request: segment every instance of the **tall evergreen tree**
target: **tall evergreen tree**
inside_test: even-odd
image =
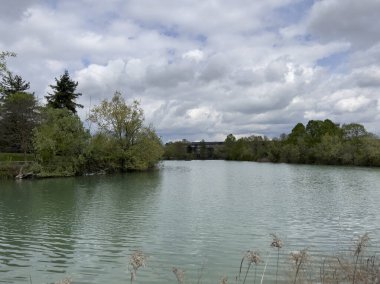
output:
[[[0,151],[9,152],[22,152],[25,154],[31,150],[32,146],[33,129],[38,123],[39,116],[38,113],[38,103],[33,94],[25,92],[16,92],[4,97],[2,105],[0,107],[1,111],[0,126]]]
[[[83,108],[83,106],[74,102],[78,97],[82,95],[81,93],[76,93],[75,91],[79,83],[71,80],[69,74],[66,69],[64,73],[59,79],[55,78],[56,85],[49,85],[53,89],[53,93],[49,93],[48,96],[45,96],[48,102],[48,106],[59,109],[66,108],[75,114],[77,112],[75,108]]]
[[[8,71],[2,78],[2,80],[0,83],[0,88],[1,92],[0,95],[0,99],[2,99],[5,97],[16,93],[23,92],[27,91],[30,87],[30,83],[23,80],[21,76],[17,75],[13,75],[12,73]]]

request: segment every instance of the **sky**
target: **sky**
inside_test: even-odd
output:
[[[237,136],[264,135],[277,138],[281,133],[289,133],[298,121],[306,124],[309,120],[328,119],[341,124],[354,122],[363,124],[370,132],[380,135],[380,0],[168,0],[28,0],[0,0],[0,51],[14,51],[18,56],[7,60],[9,69],[31,83],[31,88],[43,105],[51,84],[67,70],[73,80],[78,81],[78,91],[83,94],[77,102],[86,106],[78,112],[84,123],[91,108],[120,91],[127,101],[139,100],[144,111],[147,124],[152,124],[164,141],[190,140],[223,141],[230,132]]]

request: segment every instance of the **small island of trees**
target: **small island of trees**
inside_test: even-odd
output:
[[[26,172],[32,176],[44,177],[59,176],[70,176],[99,173],[110,173],[152,169],[161,159],[163,148],[161,140],[156,133],[153,127],[144,125],[144,113],[137,100],[128,105],[120,92],[115,92],[111,100],[103,100],[99,105],[92,108],[87,119],[96,126],[96,132],[91,132],[85,128],[77,113],[77,108],[83,108],[75,100],[83,94],[75,92],[79,83],[71,79],[68,71],[55,80],[55,84],[49,86],[53,91],[46,96],[47,102],[46,106],[41,106],[33,93],[29,91],[30,83],[23,80],[21,76],[15,75],[7,69],[6,58],[15,54],[8,52],[0,52],[0,72],[1,77],[0,88],[0,159],[6,164],[1,166],[0,175],[5,176],[14,176],[16,169],[21,176]],[[29,161],[21,166],[11,163],[15,160]]]

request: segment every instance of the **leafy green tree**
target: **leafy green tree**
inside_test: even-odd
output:
[[[12,93],[5,97],[1,106],[1,110],[2,116],[0,120],[0,140],[1,150],[5,152],[23,152],[24,156],[31,151],[32,147],[33,128],[38,125],[39,114],[37,101],[33,94],[22,92],[18,92]]]
[[[364,146],[365,144],[364,150],[366,159],[365,164],[369,166],[380,166],[380,139],[377,138],[379,137],[372,136],[368,136],[364,138]]]
[[[228,134],[224,142],[226,155],[226,159],[230,160],[234,160],[235,156],[236,156],[234,152],[235,152],[236,137],[232,134]]]
[[[81,173],[83,161],[83,154],[88,144],[89,134],[84,128],[80,118],[67,109],[56,109],[47,107],[44,111],[42,124],[35,129],[34,136],[34,147],[37,158],[39,168],[38,169],[40,175],[45,176],[69,176]]]
[[[86,148],[84,155],[85,159],[85,163],[84,167],[86,172],[92,173],[103,172],[117,172],[119,169],[119,158],[122,154],[119,145],[114,137],[101,132],[99,132],[90,138],[89,144]]]
[[[0,77],[1,79],[9,72],[7,68],[7,63],[6,61],[7,57],[15,57],[16,55],[15,53],[6,51],[1,51],[0,54]],[[0,83],[0,100],[3,96],[3,89]]]
[[[298,123],[292,130],[290,134],[289,134],[287,138],[287,142],[293,144],[297,144],[299,141],[299,139],[304,139],[306,132],[305,126],[301,123]]]
[[[290,163],[300,163],[301,159],[300,152],[298,145],[295,145],[287,144],[283,146],[281,152],[281,156],[280,160],[281,162]]]
[[[144,170],[152,168],[160,161],[164,152],[162,145],[161,139],[157,135],[155,131],[152,127],[143,127],[136,135],[135,143],[127,150],[127,159],[126,169],[131,170]]]
[[[322,138],[320,143],[314,146],[314,147],[315,162],[319,164],[325,164],[338,165],[342,163],[341,159],[343,148],[342,140],[339,136],[333,135],[325,134]]]
[[[189,145],[189,142],[185,141],[177,141],[175,142],[170,142],[166,144],[165,145],[164,149],[165,147],[164,157],[165,159],[184,160],[191,159],[192,155],[186,151]]]
[[[344,139],[349,140],[353,140],[363,138],[367,136],[368,136],[369,133],[368,133],[363,125],[356,123],[352,123],[348,124],[344,124],[342,127],[343,135]]]
[[[15,53],[7,51],[1,51],[0,54],[0,76],[3,76],[5,72],[6,74],[8,71],[6,62],[6,58],[9,57],[15,57],[16,55]]]
[[[83,105],[78,104],[74,101],[83,94],[75,92],[79,82],[72,81],[70,77],[67,69],[59,79],[55,78],[56,85],[49,85],[53,89],[53,93],[49,93],[48,96],[45,96],[48,102],[48,106],[54,108],[63,109],[61,108],[66,108],[75,114],[77,112],[76,108],[83,108]]]
[[[151,167],[159,161],[163,153],[162,143],[155,132],[151,127],[146,127],[143,125],[144,119],[143,111],[140,107],[138,102],[134,101],[131,105],[127,105],[120,92],[116,92],[111,100],[103,100],[99,106],[95,106],[91,111],[89,118],[91,122],[96,123],[100,133],[114,139],[117,148],[115,148],[116,157],[119,161],[119,170],[125,170],[142,169]],[[138,151],[143,151],[150,154],[150,157]]]
[[[203,138],[200,142],[199,154],[199,158],[202,159],[206,159],[207,157],[207,151],[206,144],[204,139]]]

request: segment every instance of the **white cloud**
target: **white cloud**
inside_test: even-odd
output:
[[[375,23],[377,22],[380,17],[380,1],[376,0],[363,0],[359,1],[355,0],[347,0],[343,1],[335,0],[326,0],[322,1],[317,1],[311,10],[308,22],[310,31],[323,40],[333,41],[338,40],[342,40],[350,42],[357,48],[369,46],[377,42],[380,37],[380,31]]]
[[[194,49],[196,50],[191,50],[187,52],[182,55],[182,58],[187,59],[194,60],[195,62],[199,62],[203,60],[204,59],[204,55],[202,51],[198,49]]]
[[[356,112],[360,110],[364,110],[368,107],[371,102],[372,101],[364,96],[359,96],[357,97],[353,97],[340,100],[337,102],[335,107],[338,111],[343,112]]]

